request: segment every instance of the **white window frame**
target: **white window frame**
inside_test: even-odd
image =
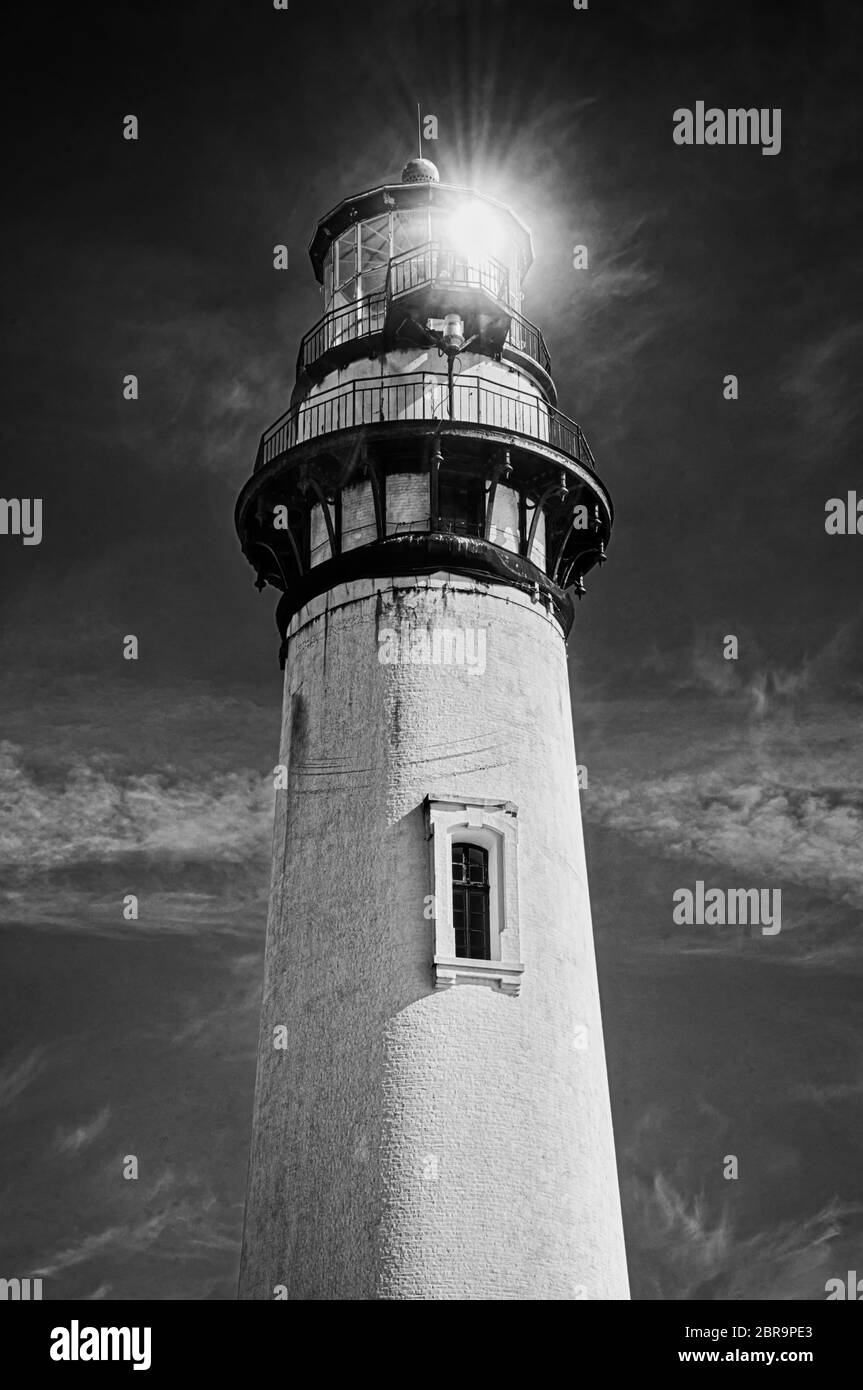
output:
[[[512,802],[487,798],[468,799],[429,794],[424,801],[426,832],[429,847],[430,885],[434,908],[434,941],[433,964],[435,989],[447,989],[462,983],[490,985],[507,994],[517,996],[520,992],[524,967],[521,957],[518,902],[517,844],[517,808]],[[492,958],[487,961],[456,957],[452,903],[452,846],[460,843],[477,844],[488,851],[490,950]]]

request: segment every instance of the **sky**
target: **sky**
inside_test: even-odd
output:
[[[863,12],[850,1],[804,5],[592,0],[584,12],[561,0],[385,0],[375,5],[209,3],[45,6],[16,21],[2,56],[7,155],[1,272],[4,313],[1,495],[44,499],[41,545],[0,534],[0,1274],[43,1277],[46,1299],[230,1299],[235,1297],[254,1080],[280,700],[274,591],[257,594],[233,530],[233,500],[251,470],[259,433],[287,407],[298,341],[321,311],[307,248],[316,220],[344,196],[397,178],[414,149],[417,105],[438,118],[438,140],[425,146],[445,180],[505,200],[532,227],[536,251],[523,309],[548,340],[561,408],[583,426],[616,507],[608,564],[589,575],[568,647],[602,1000],[632,1294],[639,1299],[823,1299],[826,1280],[863,1267],[863,795],[862,537],[827,535],[824,504],[862,486],[859,380],[863,351],[859,78]],[[782,933],[673,925],[672,893],[695,884],[782,889]],[[781,109],[781,150],[674,144],[673,112],[706,105]],[[123,896],[139,895],[139,920],[123,920]],[[139,376],[140,400],[123,400],[125,374]],[[274,244],[289,247],[289,270],[273,270]],[[139,140],[121,138],[126,114],[139,116]],[[125,635],[139,637],[139,660],[122,660]],[[739,400],[722,398],[726,374],[738,376]],[[573,269],[573,246],[588,246],[588,268]],[[723,659],[726,635],[738,637],[739,660]],[[738,1179],[722,1177],[727,1154],[738,1156]]]

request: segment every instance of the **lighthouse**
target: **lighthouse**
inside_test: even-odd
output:
[[[565,644],[587,573],[604,560],[612,522],[612,504],[581,427],[560,411],[543,333],[522,314],[523,283],[533,257],[531,232],[511,209],[470,189],[444,184],[431,161],[415,157],[397,180],[344,199],[319,222],[309,248],[324,313],[301,341],[289,408],[262,435],[253,471],[236,504],[237,534],[258,581],[281,591],[276,613],[284,687],[259,1048],[239,1297],[306,1300],[625,1299],[629,1297],[578,788]]]

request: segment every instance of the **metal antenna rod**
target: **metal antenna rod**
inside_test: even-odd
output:
[[[422,158],[422,142],[421,119],[420,104],[418,101],[417,106],[417,116],[418,138],[419,157]]]

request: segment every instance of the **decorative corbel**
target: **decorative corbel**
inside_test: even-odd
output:
[[[530,559],[539,519],[546,502],[556,496],[562,497],[566,495],[566,485],[559,482],[547,486],[540,495],[535,504],[525,550],[525,557]]]
[[[373,460],[366,460],[366,470],[371,487],[377,532],[377,540],[382,543],[386,538],[386,520],[385,479],[379,473],[377,463]]]

